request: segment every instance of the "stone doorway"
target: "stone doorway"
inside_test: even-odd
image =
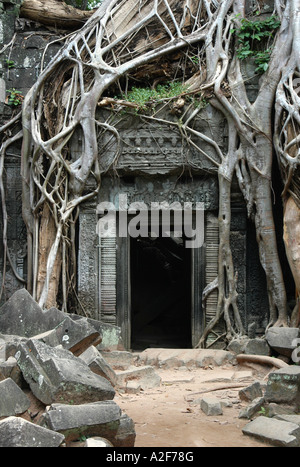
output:
[[[175,348],[192,348],[192,343],[192,265],[192,250],[185,247],[185,238],[176,238],[172,233],[169,237],[159,236],[153,238],[150,233],[148,237],[130,239],[130,292],[131,324],[131,345],[134,350],[138,350],[150,347]]]

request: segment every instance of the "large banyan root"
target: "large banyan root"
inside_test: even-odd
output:
[[[238,363],[242,363],[247,362],[263,364],[273,366],[279,369],[288,367],[289,365],[285,362],[277,358],[266,356],[259,355],[245,354],[238,354],[236,358],[238,362]]]

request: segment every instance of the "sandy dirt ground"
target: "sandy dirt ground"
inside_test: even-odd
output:
[[[267,371],[260,374],[248,368],[227,366],[229,367],[200,369],[178,369],[156,370],[162,379],[162,386],[142,391],[138,394],[117,394],[115,400],[123,411],[134,420],[136,428],[136,447],[189,447],[193,448],[202,447],[266,447],[266,445],[242,433],[242,428],[250,421],[245,419],[239,419],[239,411],[248,404],[239,399],[239,390],[257,380],[263,381]],[[208,416],[200,409],[200,400],[204,397],[216,397],[224,402],[223,414],[216,416]]]
[[[233,366],[229,364],[221,367],[194,368],[190,369],[186,367],[166,369],[154,369],[161,376],[161,385],[151,389],[147,389],[136,394],[132,394],[117,392],[114,400],[125,413],[134,420],[136,432],[136,438],[135,447],[170,447],[177,448],[190,447],[195,449],[202,447],[269,447],[269,446],[243,434],[241,429],[250,421],[239,417],[239,411],[248,404],[239,399],[239,390],[258,380],[262,383],[267,383],[267,374],[271,371],[271,367],[255,366],[253,363],[252,368],[241,366]],[[208,416],[200,409],[200,402],[203,397],[216,397],[224,403],[223,414],[216,416]],[[32,401],[30,413],[38,416],[33,420],[37,423],[45,408],[28,390],[28,396]],[[79,441],[70,443],[66,447],[83,447],[85,443]],[[32,421],[27,412],[22,416],[29,421]]]

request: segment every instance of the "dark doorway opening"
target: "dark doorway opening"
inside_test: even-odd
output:
[[[160,236],[154,239],[150,235],[145,238],[130,238],[130,245],[131,306],[131,349],[140,350],[151,347],[174,348],[191,348],[191,310],[192,280],[192,255],[190,249],[185,248],[185,242],[183,238],[166,237]]]

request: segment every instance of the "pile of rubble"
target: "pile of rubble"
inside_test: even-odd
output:
[[[250,436],[274,446],[287,447],[300,447],[300,375],[299,356],[300,330],[296,328],[269,328],[264,338],[251,339],[244,337],[232,342],[229,347],[235,351],[237,362],[243,364],[248,363],[251,368],[258,364],[269,365],[270,371],[265,379],[256,381],[239,391],[239,398],[243,405],[239,414],[239,418],[249,420],[242,430],[244,434]],[[207,415],[222,415],[224,402],[217,397],[204,397],[200,402],[202,411]]]
[[[0,447],[50,447],[67,446],[75,440],[89,438],[87,446],[92,445],[90,437],[96,437],[99,446],[129,447],[134,445],[136,436],[134,422],[120,408],[113,399],[117,390],[129,392],[160,385],[160,378],[151,366],[137,367],[133,366],[133,355],[123,349],[119,329],[92,319],[64,313],[55,308],[43,311],[24,288],[14,294],[0,309]],[[35,412],[31,409],[34,400]]]
[[[44,312],[25,289],[20,289],[0,308],[0,447],[47,447],[70,446],[74,441],[86,439],[85,446],[134,447],[136,435],[133,420],[125,414],[114,400],[116,393],[126,392],[134,393],[160,385],[161,379],[154,368],[197,367],[244,364],[247,360],[252,364],[263,362],[271,367],[266,381],[257,381],[238,392],[243,405],[238,417],[249,420],[243,430],[244,435],[252,436],[275,446],[300,447],[300,371],[298,354],[299,328],[271,328],[263,339],[251,339],[246,337],[232,342],[228,350],[179,349],[148,349],[137,356],[125,351],[122,342],[120,328],[85,317],[64,313],[54,307]],[[222,415],[222,401],[215,397],[203,397],[200,402],[202,411],[209,415]]]

